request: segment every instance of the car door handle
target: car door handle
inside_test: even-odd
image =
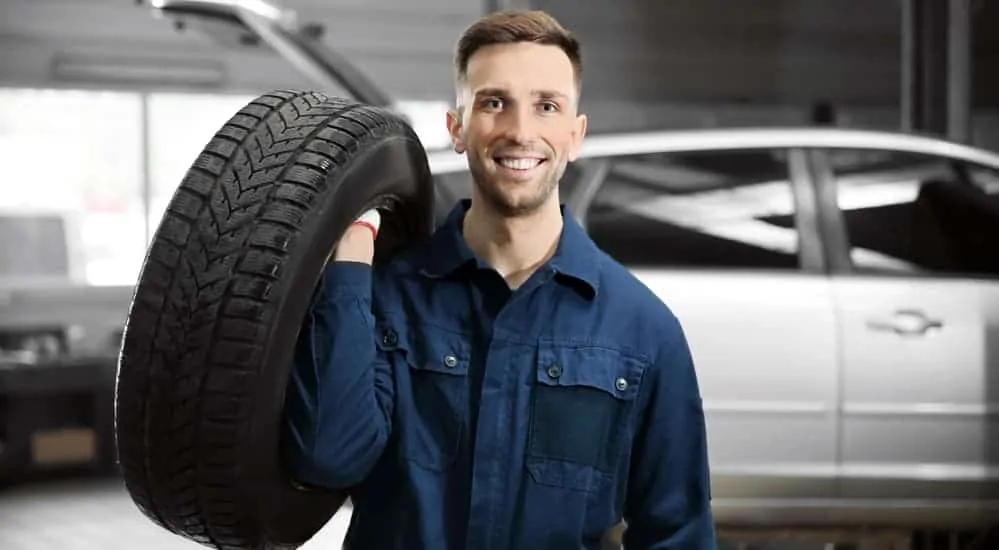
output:
[[[924,312],[912,310],[901,310],[896,312],[889,319],[869,319],[867,322],[867,327],[872,330],[893,332],[902,336],[921,336],[926,334],[929,330],[942,328],[943,324],[942,320],[930,318]]]

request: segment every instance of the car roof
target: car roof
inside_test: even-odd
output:
[[[999,155],[982,149],[921,134],[858,129],[803,127],[742,127],[596,134],[586,137],[581,148],[580,158],[663,152],[726,150],[754,148],[853,148],[880,149],[942,156],[999,169]],[[467,162],[463,156],[449,150],[427,152],[432,173],[438,174],[467,171]]]

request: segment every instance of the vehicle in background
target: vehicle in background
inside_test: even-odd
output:
[[[915,529],[977,529],[999,520],[999,155],[926,137],[839,129],[723,129],[590,137],[562,180],[563,200],[602,249],[624,264],[672,308],[681,320],[691,345],[706,409],[715,514],[721,526],[772,526],[903,527]],[[469,194],[472,183],[464,160],[449,152],[429,157],[443,194],[441,208]]]

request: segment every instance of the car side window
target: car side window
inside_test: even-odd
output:
[[[638,267],[716,268],[796,270],[799,266],[799,234],[797,230],[793,187],[790,180],[786,150],[755,149],[730,151],[654,153],[610,157],[608,173],[594,197],[586,216],[588,233],[603,250],[623,264]]]
[[[964,166],[971,182],[985,192],[988,197],[985,201],[994,204],[999,203],[999,169],[995,169],[971,164],[965,164]]]
[[[994,236],[999,234],[999,206],[996,201],[997,181],[995,173],[979,172],[977,185],[963,178],[959,163],[943,157],[883,150],[834,149],[828,151],[830,166],[835,177],[837,202],[843,218],[853,267],[860,272],[934,275],[939,276],[976,275],[999,276],[999,255],[995,254]]]

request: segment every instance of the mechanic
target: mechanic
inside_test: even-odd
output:
[[[631,549],[713,549],[716,543],[711,509],[705,421],[693,361],[681,325],[666,304],[595,245],[559,199],[559,182],[569,162],[575,161],[586,131],[587,117],[580,113],[581,61],[579,41],[548,14],[536,10],[492,13],[471,25],[458,40],[456,55],[456,106],[446,117],[455,152],[466,155],[475,186],[470,200],[461,200],[431,237],[409,247],[388,262],[371,267],[378,216],[372,210],[344,233],[318,286],[296,347],[285,412],[288,445],[284,449],[292,476],[305,485],[349,490],[354,510],[345,549],[599,549],[603,535],[624,519],[624,547]]]

